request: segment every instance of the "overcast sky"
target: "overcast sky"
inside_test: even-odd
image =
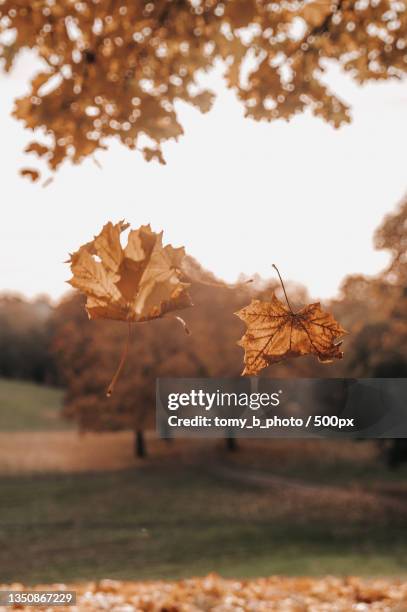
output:
[[[97,154],[102,170],[91,159],[79,166],[64,165],[58,172],[53,183],[45,189],[18,177],[18,168],[31,165],[21,151],[32,138],[10,114],[13,98],[25,92],[33,60],[27,55],[20,59],[11,75],[1,76],[0,119],[1,174],[0,289],[20,292],[30,297],[46,292],[56,299],[68,288],[69,268],[64,262],[68,254],[93,237],[108,220],[127,219],[133,227],[150,222],[155,230],[164,229],[164,240],[177,246],[182,245],[207,268],[225,280],[235,281],[239,273],[272,276],[271,264],[276,262],[285,278],[304,284],[314,298],[327,298],[335,295],[344,276],[351,273],[375,274],[387,263],[387,255],[373,250],[372,235],[385,214],[394,208],[407,189],[406,154],[407,126],[407,89],[405,83],[372,84],[361,88],[334,69],[329,73],[329,82],[353,107],[353,124],[337,130],[307,114],[296,118],[290,122],[258,123],[243,118],[243,112],[233,93],[225,88],[218,73],[209,76],[209,83],[219,94],[213,110],[206,116],[185,105],[179,105],[179,114],[186,134],[179,142],[165,145],[167,166],[145,162],[140,155],[113,142],[107,152]]]

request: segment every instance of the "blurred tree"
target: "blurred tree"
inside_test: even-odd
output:
[[[292,0],[272,2],[264,0],[171,0],[104,2],[90,0],[58,2],[46,0],[3,0],[0,6],[1,57],[6,70],[10,69],[17,54],[24,48],[34,49],[45,67],[33,76],[29,94],[17,100],[14,113],[30,129],[40,128],[46,135],[44,143],[34,142],[26,150],[47,160],[49,167],[54,169],[67,158],[76,163],[106,145],[107,138],[115,136],[128,147],[141,150],[147,160],[156,159],[164,164],[161,146],[166,140],[179,137],[184,131],[177,118],[175,103],[179,100],[195,105],[203,112],[209,111],[214,95],[199,85],[199,75],[221,60],[225,66],[225,79],[244,106],[246,115],[256,120],[287,119],[307,108],[336,127],[350,120],[349,107],[323,83],[327,61],[335,62],[359,82],[404,77],[407,68],[406,55],[407,13],[405,3],[392,0],[334,0],[330,2]],[[25,169],[24,174],[35,180],[39,175],[34,169]],[[142,142],[141,135],[148,137],[148,143]]]
[[[346,362],[346,369],[352,376],[367,377],[392,377],[407,376],[407,325],[406,321],[407,299],[407,197],[398,208],[396,212],[386,216],[375,235],[375,248],[390,250],[391,259],[387,268],[377,277],[367,277],[359,275],[347,277],[342,286],[342,296],[340,302],[336,304],[336,309],[341,311],[341,318],[352,332],[349,343],[348,356]]]
[[[182,314],[193,331],[192,336],[187,336],[179,325],[165,318],[145,324],[141,323],[133,326],[132,339],[126,366],[112,396],[107,399],[106,390],[109,378],[116,369],[127,333],[127,326],[115,321],[89,321],[84,308],[84,298],[76,293],[66,297],[55,310],[52,323],[54,332],[53,351],[56,356],[60,371],[67,388],[65,415],[76,420],[82,430],[100,431],[105,430],[132,429],[135,433],[135,450],[138,455],[145,454],[144,429],[154,427],[155,379],[160,376],[208,376],[233,371],[238,375],[240,364],[240,350],[236,345],[237,329],[233,338],[233,326],[226,325],[226,331],[220,330],[221,318],[228,315],[239,329],[239,324],[231,315],[236,294],[224,287],[197,286],[192,294],[198,306]],[[212,347],[212,339],[216,337],[216,329],[220,335]]]
[[[154,427],[155,383],[156,377],[231,377],[240,375],[242,368],[242,349],[236,344],[242,333],[243,323],[232,314],[244,305],[254,294],[266,298],[275,287],[275,282],[260,281],[230,289],[200,267],[192,258],[188,258],[188,271],[191,277],[199,278],[200,282],[193,283],[190,292],[196,306],[181,312],[192,334],[186,336],[181,327],[166,318],[134,325],[132,341],[126,366],[112,396],[106,398],[106,388],[119,360],[128,329],[122,322],[106,321],[89,321],[84,308],[85,299],[77,293],[68,295],[56,308],[52,319],[53,333],[53,351],[58,363],[60,372],[67,389],[64,413],[69,418],[75,419],[81,429],[95,431],[129,429],[135,431],[136,455],[146,451],[142,431]],[[304,295],[302,288],[292,286],[293,302]],[[234,447],[233,441],[228,441],[229,449]]]
[[[407,195],[400,204],[396,211],[386,216],[375,234],[375,245],[377,249],[381,249],[389,251],[391,255],[391,260],[385,275],[391,283],[401,285],[405,294],[407,287]]]
[[[28,301],[19,296],[11,295],[1,295],[0,300],[0,377],[32,380],[36,382],[53,384],[57,383],[57,376],[54,362],[49,352],[49,344],[51,335],[50,320],[52,308],[47,298],[41,297],[33,301]]]
[[[256,277],[252,283],[231,290],[202,268],[192,258],[188,258],[188,273],[191,279],[200,279],[192,284],[191,293],[195,306],[182,312],[192,334],[188,337],[170,320],[157,320],[152,323],[135,325],[133,341],[126,369],[111,399],[105,397],[106,386],[118,363],[126,333],[125,326],[118,322],[89,321],[84,310],[84,298],[72,293],[56,309],[52,320],[54,339],[53,346],[67,390],[65,414],[77,421],[81,429],[99,430],[128,428],[135,431],[139,450],[143,448],[142,432],[153,425],[155,378],[161,376],[188,377],[239,376],[242,368],[242,349],[235,343],[241,337],[244,325],[233,314],[253,297],[267,301],[273,290],[282,299],[281,290],[276,281],[266,281]],[[345,359],[332,365],[328,370],[310,357],[277,364],[265,371],[265,375],[277,377],[389,377],[407,376],[407,327],[405,319],[407,304],[405,267],[406,205],[404,201],[398,211],[386,217],[376,234],[376,246],[390,250],[392,255],[388,268],[380,275],[373,277],[355,275],[347,277],[343,283],[340,298],[329,304],[338,319],[351,332],[345,343]],[[303,287],[288,282],[287,290],[295,310],[311,300]],[[229,441],[230,449],[235,445]],[[398,446],[397,457],[401,456]]]
[[[345,324],[352,332],[349,342],[344,374],[359,377],[407,377],[407,324],[406,319],[407,301],[407,199],[406,197],[395,212],[386,216],[375,234],[375,248],[388,250],[391,255],[389,264],[382,274],[372,278],[361,276],[350,276],[344,282],[342,288],[342,298],[335,306]],[[394,439],[386,445],[388,464],[394,468],[403,461],[407,461],[407,439]]]

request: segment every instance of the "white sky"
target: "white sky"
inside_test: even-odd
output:
[[[350,273],[375,274],[387,263],[387,255],[373,250],[372,237],[384,214],[391,211],[406,191],[407,92],[405,83],[372,84],[361,88],[336,70],[330,71],[329,82],[353,107],[354,123],[338,130],[307,114],[296,118],[290,122],[258,123],[243,118],[243,112],[233,93],[225,88],[218,74],[211,75],[208,82],[219,94],[213,110],[206,116],[185,105],[178,106],[186,135],[178,142],[165,145],[167,167],[145,162],[140,155],[114,142],[107,152],[97,154],[102,171],[90,159],[79,166],[64,165],[58,172],[53,183],[44,189],[19,177],[18,168],[37,165],[21,153],[32,137],[10,114],[13,97],[25,93],[33,59],[26,55],[20,59],[11,75],[0,77],[1,190],[0,263],[0,290],[18,291],[30,297],[42,292],[58,298],[68,287],[64,282],[70,275],[65,261],[68,253],[93,237],[106,221],[124,218],[134,227],[150,222],[155,230],[164,229],[164,241],[183,246],[207,268],[225,280],[234,281],[240,272],[251,275],[257,272],[266,277],[272,276],[271,264],[276,262],[285,278],[304,284],[314,298],[327,298],[335,294],[343,277]]]

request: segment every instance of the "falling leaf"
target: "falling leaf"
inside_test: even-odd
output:
[[[174,248],[170,245],[162,246],[162,232],[157,234],[148,225],[129,232],[126,248],[121,247],[120,234],[130,226],[121,221],[114,225],[110,222],[105,225],[99,235],[92,241],[84,245],[69,258],[73,276],[69,283],[87,295],[86,309],[91,319],[105,318],[133,322],[140,322],[158,318],[174,310],[185,308],[192,305],[187,289],[189,284],[182,281],[181,266],[186,253],[183,248]]]
[[[261,370],[270,365],[291,357],[313,354],[322,362],[327,363],[335,359],[341,359],[343,354],[340,348],[340,339],[347,333],[334,318],[331,314],[323,311],[319,303],[309,304],[297,312],[293,311],[289,302],[282,282],[287,301],[287,307],[273,294],[269,302],[265,302],[255,299],[247,306],[234,313],[247,324],[247,330],[238,344],[245,350],[243,375],[257,375]]]
[[[24,168],[20,170],[20,175],[23,177],[29,178],[32,182],[36,182],[40,177],[40,173],[37,170],[28,168]]]
[[[93,241],[87,243],[70,256],[69,262],[73,276],[69,283],[87,295],[86,309],[90,319],[109,319],[126,321],[128,325],[128,335],[119,365],[107,389],[107,397],[111,396],[127,357],[131,338],[131,323],[146,321],[162,317],[169,312],[193,305],[187,290],[189,284],[181,280],[182,275],[181,268],[185,253],[183,248],[174,249],[171,245],[162,246],[162,232],[157,234],[148,225],[129,232],[127,244],[123,249],[120,239],[122,232],[129,228],[129,224],[119,220],[117,224],[107,223]],[[177,315],[177,320],[182,321]]]

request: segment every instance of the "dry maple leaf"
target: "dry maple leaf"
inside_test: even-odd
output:
[[[119,365],[106,394],[110,396],[126,359],[130,343],[131,323],[146,321],[162,317],[169,312],[191,306],[192,302],[187,290],[190,283],[183,282],[181,268],[185,253],[184,248],[174,248],[170,245],[162,246],[162,232],[157,234],[148,225],[129,232],[127,244],[123,249],[120,238],[122,233],[130,226],[122,220],[115,224],[107,223],[93,241],[82,246],[70,256],[69,262],[73,276],[68,283],[87,295],[86,309],[90,319],[110,319],[128,322],[128,339]],[[175,317],[183,323],[182,319]]]
[[[338,340],[347,333],[330,313],[324,312],[319,303],[309,304],[297,312],[292,311],[280,274],[277,269],[287,302],[287,307],[273,294],[269,302],[262,302],[256,299],[235,314],[247,324],[247,330],[238,343],[245,351],[244,361],[245,367],[242,375],[256,375],[264,368],[273,363],[277,363],[287,358],[311,354],[316,355],[321,362],[330,362],[334,359],[341,359],[343,354],[339,346],[343,343]]]
[[[133,322],[139,322],[158,318],[171,311],[193,305],[187,290],[189,284],[181,281],[181,268],[185,253],[184,248],[174,248],[170,245],[162,246],[162,232],[157,234],[148,225],[129,232],[127,245],[123,248],[120,239],[121,233],[130,227],[123,220],[115,224],[107,223],[98,236],[71,255],[69,261],[73,275],[69,283],[87,295],[86,311],[91,319],[105,318]]]

